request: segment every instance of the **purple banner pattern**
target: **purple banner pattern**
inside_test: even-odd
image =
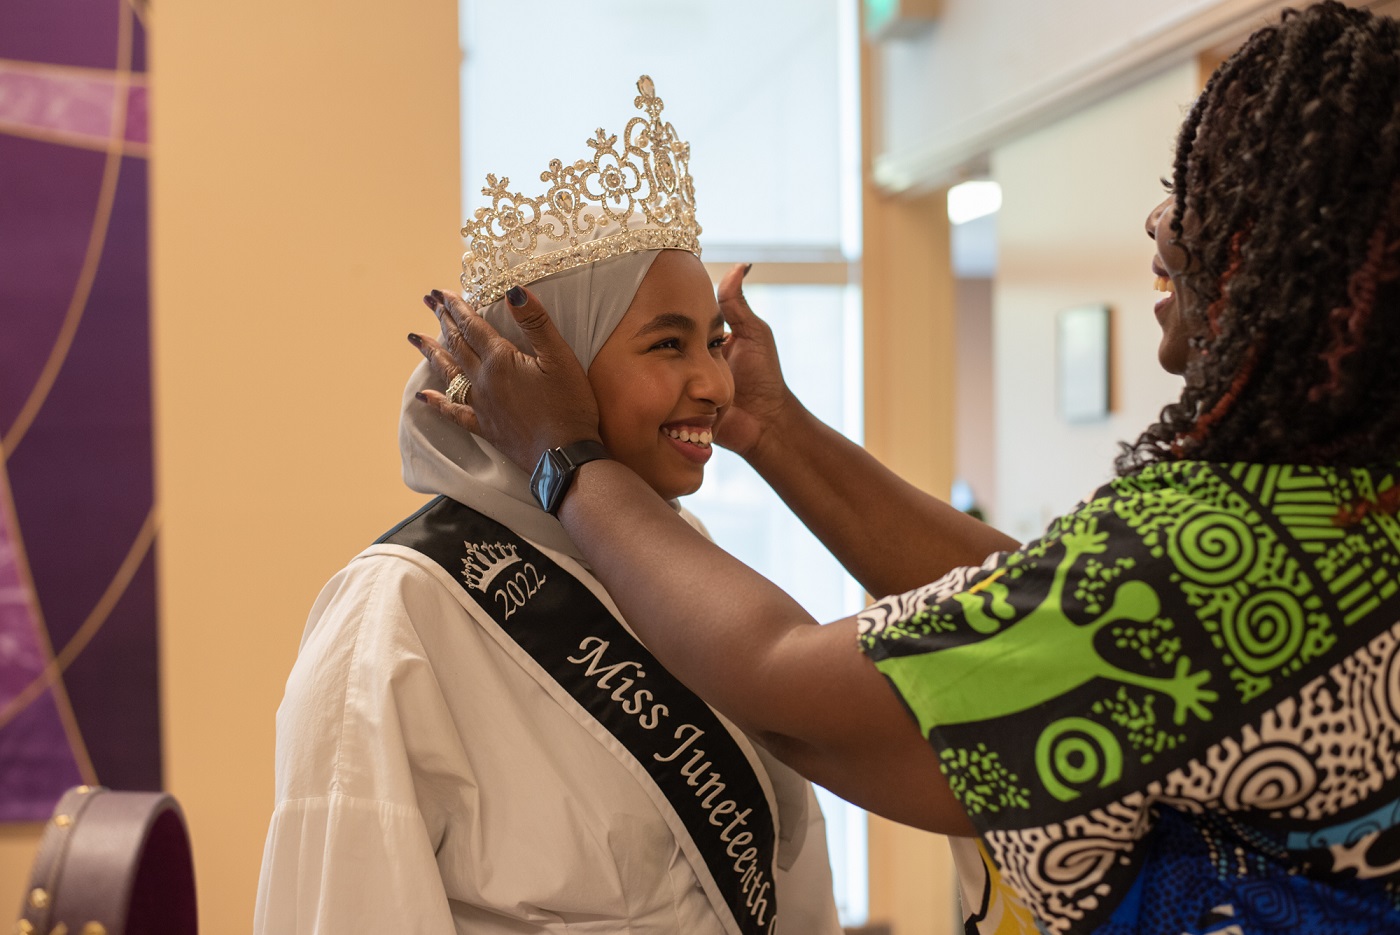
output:
[[[43,821],[64,789],[81,781],[128,789],[161,788],[156,630],[155,549],[157,518],[153,486],[148,278],[147,87],[141,0],[7,0],[0,4],[0,162],[6,181],[0,188],[0,572],[0,821]]]

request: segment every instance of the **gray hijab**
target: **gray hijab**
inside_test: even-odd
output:
[[[444,390],[443,384],[422,361],[410,377],[402,401],[399,435],[404,480],[411,489],[430,495],[444,495],[484,513],[528,539],[579,559],[580,554],[557,520],[541,509],[529,491],[529,477],[486,441],[459,428],[414,397],[422,389]],[[529,284],[530,289],[539,299],[586,371],[627,310],[659,250],[628,254],[571,269]],[[506,338],[525,352],[533,350],[502,299],[483,308],[482,315]]]

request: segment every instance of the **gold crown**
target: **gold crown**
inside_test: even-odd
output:
[[[626,125],[619,150],[619,138],[600,129],[586,142],[595,155],[567,165],[554,158],[539,179],[550,187],[536,199],[508,190],[509,178],[488,174],[482,193],[491,199],[491,206],[478,208],[461,233],[469,245],[463,256],[463,298],[480,308],[501,298],[510,288],[579,266],[633,252],[671,248],[701,254],[693,184],[688,168],[689,144],[677,139],[673,125],[660,119],[664,101],[657,97],[650,76],[639,77],[634,105],[647,115],[633,117]]]

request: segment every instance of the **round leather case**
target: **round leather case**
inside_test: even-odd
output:
[[[175,799],[166,793],[116,792],[100,787],[78,786],[64,793],[43,833],[15,930],[20,935],[194,935],[197,931],[195,884],[190,846],[183,813]]]

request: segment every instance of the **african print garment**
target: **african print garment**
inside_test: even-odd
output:
[[[874,605],[862,614],[861,645],[893,685],[939,753],[944,776],[982,834],[988,853],[1046,931],[1060,933],[1400,932],[1400,574],[1400,526],[1394,510],[1400,471],[1190,463],[1151,466],[1135,477],[1115,480],[1025,548]]]

